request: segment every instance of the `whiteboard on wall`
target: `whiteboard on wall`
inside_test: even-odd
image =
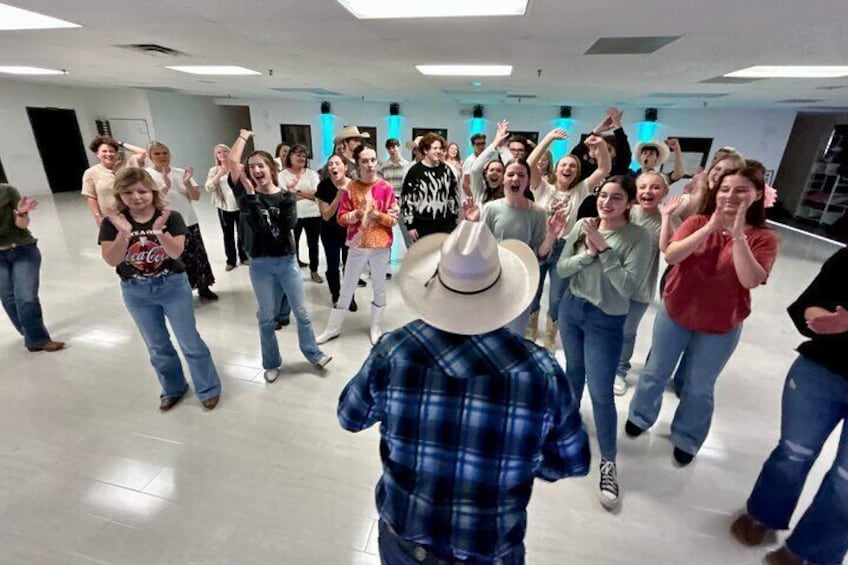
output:
[[[137,119],[107,118],[110,126],[113,138],[119,141],[142,147],[146,147],[151,140],[148,125],[146,119]]]

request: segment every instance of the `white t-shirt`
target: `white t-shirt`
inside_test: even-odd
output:
[[[183,218],[186,226],[192,226],[198,224],[199,220],[195,212],[191,201],[188,197],[182,179],[185,170],[177,167],[171,167],[168,175],[170,182],[170,187],[165,195],[167,205],[170,209],[179,213]],[[166,185],[164,175],[151,167],[144,168],[151,176],[156,184],[164,191]],[[193,178],[190,181],[192,186],[198,189],[200,188]]]
[[[316,202],[307,198],[299,198],[296,203],[298,219],[316,217],[320,217],[320,210]],[[318,183],[320,182],[319,175],[314,171],[310,169],[305,169],[298,182],[295,186],[295,190],[299,190],[304,191],[308,190],[313,192],[317,190]],[[281,189],[287,190],[288,184],[295,176],[289,169],[284,169],[279,174],[278,179]]]

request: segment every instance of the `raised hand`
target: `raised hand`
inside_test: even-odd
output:
[[[245,129],[240,129],[239,132],[239,137],[243,137],[245,141],[255,134],[252,132],[254,131]]]
[[[506,140],[509,134],[508,131],[509,124],[507,120],[500,120],[497,125],[497,132],[495,136],[495,145],[499,146],[503,144]]]
[[[171,214],[171,210],[165,207],[162,212],[156,219],[152,225],[153,230],[164,230],[167,224],[168,219]]]
[[[731,232],[733,237],[735,238],[744,236],[744,229],[746,221],[746,217],[747,211],[751,204],[751,201],[743,200],[739,205],[734,216]]]
[[[255,195],[256,191],[255,185],[253,180],[249,174],[243,174],[239,177],[245,189],[246,193],[250,195]]]
[[[624,113],[619,109],[615,107],[611,107],[607,109],[607,114],[613,130],[614,129],[621,127],[621,119]]]
[[[715,231],[724,229],[724,215],[726,206],[726,202],[717,200],[716,207],[707,224],[711,231]]]
[[[584,142],[585,145],[591,148],[595,147],[601,144],[601,143],[605,143],[603,139],[597,135],[593,134],[588,136]]]
[[[190,167],[186,168],[182,176],[182,180],[183,184],[187,184],[191,181],[193,174],[194,170],[193,166],[188,166]]]
[[[124,238],[128,238],[132,231],[132,224],[121,214],[113,209],[109,209],[106,216],[110,222],[117,230],[119,235]]]
[[[672,152],[679,152],[680,150],[680,144],[678,139],[676,138],[669,138],[666,140],[666,144]]]
[[[681,206],[683,202],[683,198],[679,195],[676,195],[661,203],[660,202],[659,209],[661,216],[669,216]]]
[[[837,306],[835,312],[821,315],[807,321],[807,326],[816,333],[823,335],[833,335],[848,332],[848,312],[841,306]]]
[[[569,138],[568,132],[562,128],[555,128],[548,133],[547,136],[554,140],[565,140]]]
[[[464,199],[462,203],[463,212],[465,219],[469,221],[476,222],[480,220],[480,208],[476,204],[473,197],[469,196]]]
[[[36,209],[38,205],[38,201],[27,196],[23,196],[19,202],[16,211],[20,214],[26,214]]]
[[[286,188],[287,187],[288,192],[296,192],[296,185],[300,182],[301,176],[302,175],[297,175],[293,177],[287,182]]]
[[[561,208],[547,219],[547,233],[552,236],[557,237],[565,230],[567,222],[565,218],[565,211]]]
[[[171,186],[171,182],[170,177],[168,173],[163,173],[162,175],[164,180],[164,184],[162,188],[162,192],[166,194],[170,190]]]

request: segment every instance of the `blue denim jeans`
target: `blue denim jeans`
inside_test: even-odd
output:
[[[683,392],[671,425],[672,441],[676,447],[692,455],[696,454],[707,437],[713,415],[715,382],[738,343],[742,328],[742,323],[725,334],[710,334],[693,331],[673,321],[662,306],[658,310],[654,323],[651,352],[637,385],[629,410],[629,419],[641,428],[647,429],[655,423],[660,411],[664,387],[681,356],[685,353],[689,360]]]
[[[641,321],[648,308],[649,304],[631,300],[630,305],[623,329],[623,344],[621,356],[618,364],[617,375],[625,377],[631,368],[630,360],[633,354],[638,328]]]
[[[787,375],[782,398],[781,433],[779,443],[765,463],[747,503],[748,512],[758,521],[773,529],[787,529],[810,470],[819,455],[824,443],[836,427],[842,424],[842,428],[836,458],[825,476],[811,505],[804,513],[786,543],[792,552],[811,563],[825,565],[842,564],[848,550],[848,380],[803,356],[798,356]]]
[[[565,239],[558,239],[554,244],[548,259],[548,274],[550,279],[549,290],[549,302],[548,315],[554,321],[558,321],[561,301],[569,286],[569,279],[560,277],[557,273],[556,268],[565,244]]]
[[[299,346],[306,359],[311,363],[317,363],[323,355],[316,342],[312,325],[305,306],[306,302],[303,284],[296,257],[292,255],[278,257],[254,257],[250,259],[249,272],[251,281],[258,304],[257,320],[258,318],[263,368],[267,370],[280,367],[282,362],[275,332],[278,310],[283,294],[287,297],[296,320]]]
[[[16,330],[23,335],[26,347],[38,347],[51,339],[44,325],[41,306],[38,296],[41,255],[38,246],[34,243],[29,245],[23,245],[0,251],[0,297],[3,307]]]
[[[121,288],[124,302],[145,343],[162,388],[161,397],[178,397],[185,393],[188,387],[178,355],[171,341],[165,321],[169,322],[188,365],[197,396],[201,400],[220,395],[221,384],[209,350],[197,331],[191,288],[185,273],[166,275],[150,279],[134,279],[122,281]]]
[[[457,564],[468,565],[525,565],[525,550],[523,545],[518,546],[506,555],[491,559],[470,558],[466,560],[452,559],[448,556],[449,550],[435,552],[432,548],[403,539],[398,534],[394,533],[384,521],[380,519],[378,527],[378,546],[382,565],[453,565]]]
[[[588,385],[601,454],[604,459],[615,460],[617,452],[617,416],[613,386],[616,370],[621,353],[625,315],[613,316],[607,314],[589,302],[566,291],[560,304],[559,327],[566,360],[566,376],[579,405],[582,398],[584,386]]]

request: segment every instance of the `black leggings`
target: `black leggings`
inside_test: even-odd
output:
[[[330,291],[333,303],[338,300],[340,292],[340,264],[344,265],[346,262],[349,248],[345,245],[346,238],[330,233],[322,231],[321,240],[327,262],[326,280]]]
[[[309,258],[309,268],[311,272],[317,272],[319,261],[320,217],[312,217],[308,218],[302,218],[297,220],[294,231],[296,247],[298,251],[297,255],[299,259],[299,243],[301,232],[305,230],[306,234]]]

